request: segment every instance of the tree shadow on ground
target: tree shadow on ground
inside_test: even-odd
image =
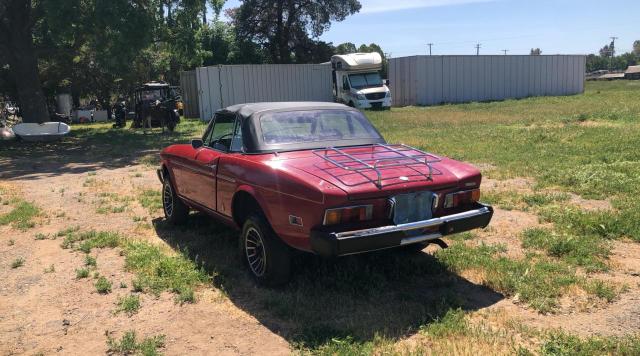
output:
[[[502,295],[486,287],[475,284],[451,272],[432,255],[425,253],[412,253],[390,250],[328,260],[302,252],[294,256],[292,280],[287,286],[275,289],[256,286],[241,262],[238,244],[238,232],[215,222],[208,216],[199,213],[191,215],[188,225],[177,227],[166,223],[164,219],[156,218],[153,222],[157,235],[176,250],[182,251],[199,264],[212,276],[214,285],[225,291],[234,304],[255,317],[264,325],[290,342],[307,347],[319,346],[336,338],[352,337],[358,341],[371,341],[377,334],[397,339],[414,334],[423,326],[443,316],[451,309],[476,310],[488,307],[503,299]]]
[[[0,179],[36,179],[66,174],[72,174],[83,173],[102,168],[115,169],[142,162],[153,164],[159,161],[158,154],[161,149],[171,144],[188,142],[192,138],[198,135],[204,126],[199,121],[189,120],[182,120],[187,121],[183,128],[179,126],[177,131],[172,133],[161,133],[161,129],[154,129],[146,133],[140,129],[113,129],[102,126],[90,125],[78,125],[74,127],[70,134],[58,142],[0,141]]]

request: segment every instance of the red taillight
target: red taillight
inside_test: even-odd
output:
[[[480,189],[474,189],[472,190],[463,191],[447,194],[445,197],[444,204],[444,208],[451,208],[470,203],[479,201],[480,197]]]
[[[371,220],[372,216],[372,205],[364,205],[362,206],[358,206],[330,209],[326,210],[323,223],[325,225],[334,225],[344,223],[348,223],[362,221]]]

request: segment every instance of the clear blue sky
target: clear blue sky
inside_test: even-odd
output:
[[[616,53],[631,51],[633,40],[640,40],[640,0],[540,0],[536,1],[512,0],[360,0],[362,7],[360,12],[339,23],[333,23],[330,30],[320,38],[335,45],[345,42],[358,44],[375,42],[394,57],[427,53],[426,43],[433,42],[433,54],[475,54],[475,43],[481,43],[480,54],[502,54],[502,49],[508,49],[510,54],[528,54],[532,47],[540,47],[544,54],[580,54],[597,53],[598,49],[610,42],[609,36],[617,36]],[[238,7],[239,0],[228,0],[225,7]]]

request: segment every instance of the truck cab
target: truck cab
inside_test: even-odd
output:
[[[334,98],[336,102],[340,102],[359,109],[389,109],[391,106],[391,94],[389,89],[380,76],[380,71],[382,68],[382,59],[379,53],[356,53],[332,56],[331,61],[333,73]]]

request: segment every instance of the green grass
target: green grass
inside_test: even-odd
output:
[[[465,318],[464,312],[460,309],[450,309],[445,315],[431,323],[424,326],[420,329],[421,332],[435,338],[446,337],[452,335],[456,335],[464,334],[469,328],[468,322]]]
[[[88,278],[89,274],[89,270],[85,268],[79,268],[81,269],[76,269],[76,279],[79,279]]]
[[[111,292],[112,288],[112,284],[106,277],[102,276],[100,276],[95,283],[95,287],[99,294],[107,294]]]
[[[514,191],[504,190],[499,191],[483,191],[481,199],[482,201],[496,206],[506,210],[512,210],[535,211],[539,208],[557,204],[566,201],[570,198],[567,193],[557,192],[549,192],[519,193]]]
[[[600,280],[592,280],[584,283],[583,288],[590,293],[596,296],[609,302],[616,300],[621,290],[614,285]]]
[[[34,240],[44,240],[48,238],[48,236],[44,234],[40,233],[36,234],[34,238],[36,239]]]
[[[176,294],[176,301],[182,303],[190,303],[195,301],[194,287],[209,280],[209,276],[184,254],[168,254],[159,247],[144,242],[129,240],[114,232],[96,231],[81,232],[73,231],[67,233],[61,245],[64,248],[71,248],[88,253],[94,248],[111,248],[120,247],[125,258],[126,269],[137,274],[133,282],[134,291],[149,291],[155,294],[168,290]],[[95,267],[95,258],[89,255],[85,255],[85,265]]]
[[[597,337],[582,338],[559,331],[549,334],[543,342],[539,354],[545,356],[562,356],[585,355],[636,355],[640,354],[640,336],[612,337]]]
[[[125,265],[127,269],[136,273],[136,279],[134,283],[136,289],[148,290],[155,294],[157,294],[165,290],[169,290],[177,294],[177,301],[182,302],[192,302],[195,300],[194,293],[194,287],[199,284],[206,282],[209,278],[205,272],[197,267],[192,261],[183,254],[173,255],[168,255],[161,251],[159,247],[146,243],[131,241],[124,246],[125,254]]]
[[[88,253],[94,248],[103,248],[108,247],[113,248],[118,246],[121,238],[117,233],[109,232],[101,232],[91,231],[78,233],[78,230],[74,228],[63,233],[64,239],[60,246],[66,249],[71,248],[75,248],[83,252]]]
[[[151,356],[160,355],[158,349],[164,347],[165,343],[165,336],[161,335],[145,338],[139,342],[135,331],[131,330],[124,333],[120,340],[113,339],[110,335],[107,335],[107,345],[109,353],[114,353],[124,355],[131,355],[133,354],[138,355]]]
[[[85,258],[85,266],[94,268],[97,266],[97,262],[95,257],[88,255],[86,255]]]
[[[541,312],[553,312],[557,306],[557,299],[564,294],[569,287],[577,284],[579,280],[576,276],[574,269],[564,263],[530,257],[520,260],[515,260],[499,255],[501,249],[495,246],[483,245],[476,247],[471,247],[461,243],[457,243],[444,250],[438,251],[437,258],[449,267],[452,271],[457,273],[471,269],[483,271],[485,284],[491,288],[509,296],[517,296],[519,300],[526,303],[531,307]]]
[[[10,265],[12,269],[15,269],[23,266],[25,262],[25,259],[22,257],[18,257],[12,261],[11,265]]]
[[[573,235],[556,233],[547,229],[537,228],[524,230],[522,238],[522,243],[524,248],[534,248],[545,251],[548,255],[562,259],[565,263],[583,267],[589,272],[602,271],[608,270],[607,260],[610,253],[610,247],[607,241],[597,236],[589,235]]]
[[[117,304],[116,312],[123,312],[130,316],[137,313],[140,307],[140,300],[138,295],[127,295],[129,296],[119,297]]]
[[[35,222],[32,220],[36,217],[41,213],[40,209],[32,203],[24,201],[18,201],[13,210],[7,213],[0,216],[0,225],[5,225],[10,224],[14,227],[20,230],[26,230],[35,226]]]
[[[138,199],[141,205],[145,208],[152,214],[162,209],[162,199],[160,191],[148,189],[140,193]]]

